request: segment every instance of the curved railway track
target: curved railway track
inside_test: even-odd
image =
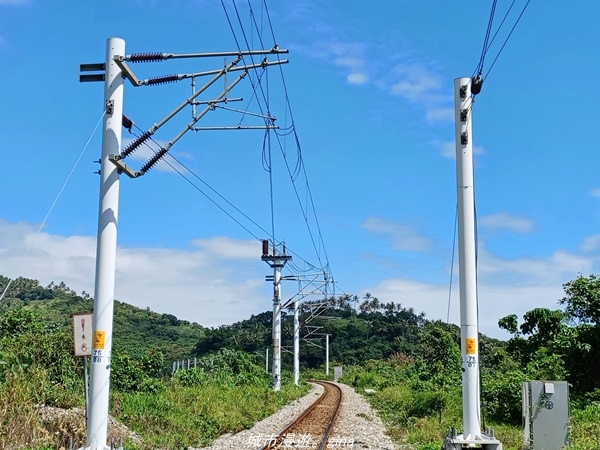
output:
[[[295,419],[276,434],[270,437],[258,450],[300,448],[308,450],[325,450],[336,419],[342,402],[342,391],[336,384],[324,381],[310,381],[324,386],[324,393],[319,398]]]

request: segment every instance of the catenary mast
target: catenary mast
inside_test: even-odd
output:
[[[454,81],[455,107],[456,169],[457,181],[458,225],[460,305],[462,380],[463,434],[456,436],[453,430],[444,443],[444,450],[456,450],[466,448],[482,448],[490,450],[502,450],[502,444],[495,439],[491,430],[486,434],[481,434],[480,421],[479,359],[476,254],[475,214],[474,193],[472,117],[473,98],[471,91],[471,78],[459,78]]]

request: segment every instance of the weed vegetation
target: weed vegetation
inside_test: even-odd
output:
[[[270,386],[270,376],[265,373],[264,368],[254,363],[252,356],[246,353],[227,349],[200,359],[196,368],[176,372],[171,380],[152,392],[135,392],[117,393],[113,396],[112,409],[114,415],[143,437],[145,447],[175,449],[207,446],[223,433],[234,433],[251,427],[258,421],[272,414],[289,402],[308,392],[309,385],[294,386],[286,372],[280,391],[274,392]]]
[[[290,374],[284,372],[281,392],[272,392],[269,375],[265,373],[263,351],[269,340],[269,312],[238,323],[209,330],[171,316],[118,304],[115,317],[116,329],[130,330],[129,339],[122,339],[116,330],[112,361],[110,414],[137,434],[124,442],[127,449],[175,449],[206,446],[223,433],[234,433],[247,428],[308,391],[308,385],[293,386]],[[439,449],[451,426],[460,432],[462,424],[460,329],[456,326],[425,320],[423,315],[393,303],[383,303],[368,293],[360,305],[356,297],[337,297],[325,314],[338,320],[315,319],[314,324],[330,335],[331,366],[344,364],[343,381],[364,394],[383,419],[394,442],[416,450]],[[567,380],[570,386],[571,450],[600,450],[600,278],[592,275],[565,284],[564,311],[537,308],[524,314],[521,325],[514,314],[501,319],[498,325],[513,335],[505,342],[479,336],[482,429],[492,427],[506,450],[522,449],[521,382],[528,380]],[[90,297],[77,295],[61,284],[42,288],[35,280],[17,279],[0,306],[0,450],[80,447],[86,444],[81,418],[84,406],[83,364],[81,358],[74,358],[70,314],[90,311]],[[303,350],[303,378],[323,378],[323,352],[317,345]],[[171,360],[197,356],[196,368],[171,373]],[[79,414],[78,424],[68,423],[68,413],[53,421],[41,412],[65,410]],[[284,336],[290,337],[288,318],[284,318]],[[0,276],[0,291],[8,280]],[[284,367],[292,364],[284,358]]]
[[[172,376],[164,371],[165,363],[162,353],[152,350],[137,358],[124,353],[115,353],[112,361],[110,414],[142,439],[137,441],[124,436],[126,449],[175,449],[206,446],[223,433],[234,433],[247,428],[308,391],[309,385],[294,386],[288,373],[284,373],[283,389],[274,393],[262,362],[255,361],[256,356],[240,351],[224,349],[197,359],[196,368],[178,371]],[[83,365],[80,359],[74,357],[72,336],[68,328],[41,320],[34,311],[18,307],[0,314],[0,450],[65,448],[71,445],[75,448],[85,446],[85,432],[79,416],[73,423],[66,423],[64,415],[42,420],[41,410],[47,407],[66,409],[84,407]]]
[[[362,366],[345,367],[343,376],[340,381],[348,384],[364,395],[383,420],[392,439],[399,445],[407,445],[416,450],[438,450],[451,427],[460,431],[462,420],[462,404],[460,380],[442,382],[436,386],[420,372],[417,365],[402,358],[395,357],[387,361],[370,361]],[[482,429],[489,427],[493,429],[497,438],[501,441],[505,450],[523,450],[523,440],[521,420],[508,419],[514,415],[507,412],[521,408],[521,399],[515,400],[512,382],[505,381],[502,389],[496,388],[495,396],[482,395]],[[571,403],[570,430],[571,450],[600,450],[600,403],[590,403],[581,399],[575,399]],[[489,393],[494,388],[488,384],[482,384],[482,391]],[[505,377],[511,377],[515,374],[507,373]]]

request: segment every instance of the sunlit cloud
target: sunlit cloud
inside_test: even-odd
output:
[[[194,321],[206,326],[216,326],[245,319],[251,315],[267,310],[270,306],[270,296],[267,285],[264,281],[264,267],[256,261],[256,242],[217,237],[213,239],[201,239],[193,241],[188,249],[152,248],[129,248],[117,247],[115,297],[120,300],[142,308],[148,307],[154,311],[176,315],[180,319]],[[37,226],[25,223],[15,224],[0,220],[0,273],[11,278],[21,276],[39,280],[42,285],[63,282],[75,291],[93,293],[94,287],[96,248],[96,238],[87,236],[77,236],[65,237],[44,232],[37,234]]]
[[[376,38],[365,40],[355,39],[355,30],[349,29],[331,20],[323,20],[327,15],[321,10],[325,7],[320,4],[317,9],[312,5],[302,4],[293,8],[293,13],[286,19],[297,26],[301,24],[310,38],[294,46],[294,51],[324,61],[338,68],[348,84],[356,86],[374,86],[388,95],[399,96],[410,102],[420,106],[429,122],[449,122],[453,120],[454,114],[452,105],[453,99],[450,88],[446,89],[448,82],[439,70],[435,69],[435,63],[413,55],[417,52],[397,35],[395,45],[390,45],[390,36],[385,37],[386,41]]]
[[[439,108],[432,108],[426,111],[426,118],[431,122],[450,122],[454,120],[454,108],[450,107],[441,107]]]
[[[347,76],[347,80],[349,84],[356,85],[361,85],[365,84],[369,81],[368,79],[368,75],[365,73],[352,73]]]
[[[580,250],[584,252],[589,252],[594,251],[600,249],[600,234],[590,236],[585,239],[580,246]]]
[[[482,217],[478,220],[480,225],[493,230],[505,229],[519,233],[528,233],[532,231],[534,226],[533,220],[524,217],[514,216],[504,212],[499,213]]]
[[[424,101],[430,101],[432,97],[437,98],[439,90],[441,86],[441,80],[440,76],[432,72],[422,65],[416,64],[408,65],[397,65],[390,70],[390,74],[396,79],[390,86],[390,90],[392,94],[399,95],[407,99],[415,102]]]
[[[480,243],[478,249],[478,272],[480,279],[489,282],[494,281],[499,283],[536,284],[560,284],[562,280],[566,281],[577,274],[593,271],[595,261],[594,257],[563,251],[556,251],[548,256],[535,258],[529,257],[511,259],[499,257],[487,251],[484,244]]]
[[[431,241],[412,227],[406,225],[400,224],[375,217],[370,217],[361,225],[365,230],[382,235],[391,241],[392,246],[395,250],[419,252],[427,251],[431,249]]]
[[[491,337],[508,338],[507,334],[497,327],[498,319],[510,314],[516,314],[520,317],[526,312],[537,307],[559,309],[558,300],[564,297],[563,284],[592,269],[593,259],[566,252],[556,252],[547,257],[536,258],[504,259],[491,254],[480,247],[478,254],[478,302],[480,330]],[[401,303],[406,307],[413,306],[416,312],[425,312],[426,318],[460,324],[460,300],[458,280],[451,285],[403,278],[389,278],[366,288],[363,292],[370,292],[384,302],[392,301]]]
[[[363,85],[368,83],[370,79],[366,69],[367,65],[365,54],[366,47],[364,43],[352,42],[327,41],[319,43],[317,52],[312,53],[322,59],[330,61],[342,70],[349,85]]]

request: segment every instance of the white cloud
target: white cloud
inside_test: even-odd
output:
[[[501,212],[496,214],[485,216],[479,219],[479,224],[489,229],[496,230],[501,229],[505,229],[519,233],[528,233],[532,231],[534,226],[533,220],[524,217],[514,216],[504,212]]]
[[[456,157],[456,143],[453,141],[448,141],[446,142],[440,143],[439,146],[441,149],[441,155],[447,158],[450,158],[455,159]]]
[[[562,284],[591,269],[594,260],[565,252],[556,252],[546,258],[525,258],[513,260],[503,260],[480,248],[478,262],[478,305],[480,330],[489,336],[507,339],[507,333],[497,327],[497,321],[508,314],[516,314],[520,319],[526,311],[539,307],[554,309],[560,309],[558,302],[564,295]],[[425,312],[427,319],[446,321],[449,301],[449,285],[401,278],[385,279],[379,283],[364,290],[370,292],[384,302],[394,301],[402,303],[404,307],[413,307],[416,313]],[[460,299],[458,281],[454,282],[450,298],[450,322],[460,325]]]
[[[117,248],[115,298],[142,308],[148,307],[157,312],[174,314],[178,318],[197,322],[206,326],[216,326],[242,320],[253,314],[271,309],[272,286],[264,281],[265,268],[257,256],[257,243],[253,240],[237,240],[222,236],[195,240],[185,249],[153,248]],[[561,251],[544,257],[532,258],[505,259],[492,254],[480,243],[478,251],[478,282],[480,329],[486,334],[497,337],[507,337],[497,326],[498,319],[513,313],[519,316],[536,307],[559,309],[557,301],[563,297],[562,284],[593,271],[597,257]],[[94,288],[96,237],[82,236],[67,237],[41,232],[36,236],[37,226],[26,223],[10,223],[0,219],[0,273],[9,277],[22,276],[39,280],[42,285],[63,281],[75,291],[93,293]],[[426,313],[427,318],[446,320],[450,285],[406,278],[388,278],[364,289],[386,302],[393,301]],[[367,230],[390,238],[394,249],[404,251],[424,251],[430,248],[430,242],[410,227],[378,218],[370,218],[362,226]],[[456,275],[451,297],[450,321],[459,324],[459,295]],[[591,236],[588,241],[600,241],[599,236]],[[22,256],[31,248],[27,257]]]
[[[316,53],[320,58],[332,61],[334,65],[343,69],[346,74],[346,79],[349,84],[354,85],[363,85],[369,83],[369,75],[366,69],[367,65],[365,54],[366,45],[356,42],[349,42],[331,41],[329,42],[321,42],[318,46],[320,50]]]
[[[592,189],[589,191],[589,195],[596,198],[600,198],[600,188],[594,188],[596,189]]]
[[[356,85],[363,85],[367,83],[369,81],[368,76],[366,73],[352,73],[347,76],[347,80],[349,84]]]
[[[426,118],[431,122],[452,122],[454,119],[455,112],[453,107],[435,107],[426,111]]]
[[[409,226],[396,223],[375,217],[370,217],[362,225],[363,228],[374,233],[382,234],[391,240],[393,248],[397,250],[421,252],[430,250],[431,246],[430,240],[422,235],[416,230]]]
[[[441,86],[441,78],[437,75],[422,65],[414,63],[407,65],[398,65],[392,68],[390,72],[393,77],[397,80],[390,84],[390,89],[392,94],[399,95],[407,99],[415,102],[428,101],[438,97],[438,92]]]
[[[152,248],[117,248],[115,298],[142,308],[148,307],[157,312],[174,314],[179,318],[200,323],[206,326],[216,326],[245,319],[252,314],[268,310],[271,306],[270,286],[264,282],[264,267],[257,256],[257,243],[253,241],[240,241],[224,237],[196,240],[190,248],[184,249]],[[0,246],[1,250],[0,273],[10,277],[22,276],[39,280],[42,285],[62,281],[77,292],[85,291],[92,294],[94,289],[96,241],[95,237],[81,236],[64,237],[43,232],[36,236],[37,228],[31,224],[21,223],[13,224],[0,220]],[[31,246],[29,253],[24,259],[25,252]]]
[[[595,259],[590,256],[584,256],[559,250],[546,257],[532,258],[532,257],[513,259],[506,259],[495,256],[487,251],[484,244],[480,243],[478,249],[478,275],[481,280],[487,283],[502,283],[524,285],[559,285],[575,277],[579,274],[589,272],[593,270]]]
[[[600,234],[598,234],[586,238],[583,242],[580,247],[580,250],[584,252],[588,252],[596,250],[600,248]]]
[[[207,253],[220,260],[233,259],[255,261],[257,260],[258,248],[256,241],[240,241],[225,237],[216,237],[209,239],[198,239],[191,242],[199,248],[204,249]]]

